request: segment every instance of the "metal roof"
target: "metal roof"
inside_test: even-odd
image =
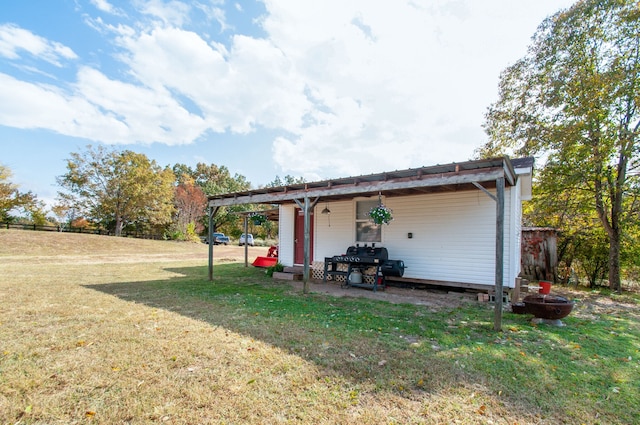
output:
[[[439,192],[446,192],[477,189],[476,183],[487,189],[495,188],[495,180],[501,177],[505,178],[505,186],[513,186],[516,182],[517,176],[514,170],[514,165],[508,157],[498,158],[477,160],[378,173],[275,187],[269,187],[209,196],[209,206],[213,207],[253,203],[262,204],[288,204],[304,198],[320,198],[324,201],[348,199],[361,196],[366,197],[381,194],[387,197],[402,196]],[[533,162],[519,160],[518,164],[526,166]]]

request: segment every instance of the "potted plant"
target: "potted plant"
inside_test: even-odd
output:
[[[372,221],[377,225],[386,224],[388,225],[393,219],[392,210],[380,202],[376,207],[371,208],[369,212],[369,216]]]
[[[249,215],[249,217],[255,225],[261,225],[265,222],[267,221],[267,216],[261,213],[253,213]]]

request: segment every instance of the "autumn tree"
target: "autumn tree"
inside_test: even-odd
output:
[[[162,227],[170,224],[173,211],[174,175],[171,169],[162,168],[143,154],[128,151],[109,150],[102,146],[94,147],[88,146],[86,151],[72,154],[67,163],[67,173],[57,178],[58,184],[67,190],[59,193],[59,203],[76,212],[77,216],[82,216],[100,223],[106,227],[112,229],[116,235],[121,236],[124,226],[134,226],[139,229],[148,230],[153,227]]]
[[[52,223],[51,219],[47,217],[48,209],[47,205],[42,201],[37,199],[34,194],[33,201],[27,205],[23,207],[25,211],[31,222],[35,225],[41,226],[48,225]]]
[[[539,195],[551,203],[556,196],[575,201],[568,204],[576,215],[584,214],[597,218],[594,224],[603,228],[608,244],[608,278],[610,287],[618,292],[621,288],[621,250],[630,225],[637,222],[638,205],[628,198],[638,184],[640,145],[639,132],[640,120],[640,9],[636,0],[585,0],[546,19],[537,30],[527,55],[505,70],[501,75],[499,99],[488,110],[485,127],[490,140],[476,153],[485,157],[504,153],[520,155],[537,155],[545,161],[545,172],[538,179],[542,185],[553,189]]]
[[[31,192],[20,192],[18,186],[11,182],[12,173],[9,168],[0,164],[0,222],[14,221],[16,217],[12,213],[22,210],[33,219],[35,218],[37,222],[34,224],[45,224],[41,222],[44,215],[44,207],[43,203],[38,201],[36,196]]]
[[[213,164],[208,165],[203,163],[198,163],[194,169],[184,164],[176,164],[173,168],[176,178],[178,184],[186,179],[190,179],[199,187],[203,190],[205,196],[249,190],[251,186],[244,176],[238,174],[232,175],[227,167]],[[238,223],[239,217],[237,213],[243,210],[244,206],[219,207],[214,218],[214,230],[218,230],[221,227],[226,227],[229,231],[233,228],[238,227]],[[202,218],[202,222],[205,227],[208,226],[207,214],[205,209]]]
[[[195,184],[194,180],[186,175],[179,184],[175,187],[174,204],[175,205],[174,224],[177,230],[186,238],[195,239],[198,234],[202,232],[204,227],[202,219],[206,214],[207,202],[207,198],[201,188]]]

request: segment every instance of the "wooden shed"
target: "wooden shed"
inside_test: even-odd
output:
[[[523,227],[522,232],[521,265],[521,273],[523,277],[529,280],[539,281],[541,280],[555,282],[557,278],[557,246],[558,232],[556,228],[542,227]]]

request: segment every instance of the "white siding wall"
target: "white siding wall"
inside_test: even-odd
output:
[[[473,191],[388,199],[387,205],[394,210],[394,221],[383,232],[384,243],[392,257],[404,260],[407,267],[404,277],[493,285],[495,273],[495,202],[480,190]],[[413,233],[413,239],[406,237],[409,232]],[[509,257],[505,251],[505,260]]]
[[[510,203],[513,207],[511,209],[511,216],[508,222],[505,222],[505,229],[511,233],[510,238],[505,240],[505,243],[510,242],[510,246],[505,246],[505,252],[508,248],[510,253],[513,256],[510,262],[505,264],[505,280],[504,285],[510,287],[515,287],[515,280],[519,274],[521,269],[521,249],[522,215],[522,206],[521,202],[518,198],[518,194],[520,194],[522,189],[522,182],[519,178],[515,187],[505,194],[510,198]]]
[[[383,225],[381,246],[387,247],[391,259],[402,259],[406,264],[405,277],[412,278],[491,285],[495,284],[495,243],[496,203],[482,191],[470,191],[388,198],[382,201],[393,210],[394,220],[388,225]],[[330,217],[319,212],[328,204],[320,202],[315,208],[314,249],[314,261],[322,261],[326,257],[344,253],[347,247],[355,243],[355,200],[329,203]],[[505,192],[505,218],[504,287],[513,287],[519,268],[519,242],[520,220],[519,199],[516,188],[507,188]],[[281,207],[280,218],[280,261],[286,265],[293,265],[293,207]],[[413,237],[408,239],[408,233],[412,233]]]
[[[350,200],[348,201],[336,202],[328,204],[329,208],[331,212],[330,216],[321,214],[321,212],[327,204],[321,203],[316,205],[314,216],[315,218],[314,240],[315,244],[314,249],[314,261],[324,261],[325,257],[341,254],[345,253],[347,247],[354,244],[355,234],[355,202]]]

